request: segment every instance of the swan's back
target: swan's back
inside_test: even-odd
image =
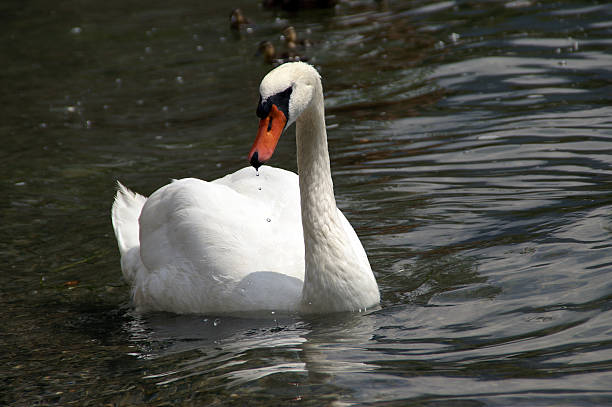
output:
[[[254,168],[246,168],[211,182],[191,178],[174,181],[154,192],[145,202],[140,215],[139,224],[141,270],[124,270],[124,274],[133,276],[134,303],[141,310],[168,310],[181,313],[194,312],[228,312],[244,310],[295,310],[300,297],[304,271],[304,251],[299,204],[299,188],[296,174],[272,167],[263,167],[257,176]]]

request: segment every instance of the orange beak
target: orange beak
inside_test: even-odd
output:
[[[287,122],[287,119],[284,113],[278,109],[276,105],[273,104],[267,117],[260,120],[257,136],[248,156],[249,161],[256,169],[271,158],[273,154],[279,139]]]

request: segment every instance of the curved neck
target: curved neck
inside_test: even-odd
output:
[[[302,221],[305,250],[305,273],[302,294],[302,311],[311,312],[353,309],[350,305],[346,305],[342,287],[350,280],[347,274],[348,270],[338,267],[347,257],[344,244],[347,240],[336,205],[331,174],[324,114],[324,105],[321,85],[319,82],[309,106],[298,118],[296,125],[297,152]]]
[[[313,98],[308,108],[301,114],[296,123],[297,164],[298,168],[303,223],[306,218],[313,221],[322,220],[329,216],[336,216],[336,203],[333,189],[324,114],[324,107],[322,87],[319,81],[313,93]],[[311,225],[304,224],[305,232],[308,225],[316,228],[317,224]]]
[[[348,222],[337,208],[332,181],[325,123],[322,85],[317,74],[310,103],[297,119],[296,130],[297,154],[302,222],[304,239],[305,271],[300,310],[307,313],[316,312],[354,311],[377,304],[379,300],[378,288],[365,253],[356,235]]]

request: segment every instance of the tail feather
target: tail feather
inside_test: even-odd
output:
[[[131,191],[119,182],[117,182],[118,188],[112,209],[112,222],[119,248],[122,256],[131,248],[139,246],[139,225],[138,220],[146,199],[145,197]]]
[[[143,207],[147,198],[131,191],[119,182],[117,182],[118,186],[117,193],[112,208],[112,222],[121,255],[121,266],[123,274],[127,281],[131,283],[134,279],[137,272],[144,267],[140,258],[139,223],[139,218]]]

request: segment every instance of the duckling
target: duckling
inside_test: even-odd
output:
[[[256,54],[257,55],[263,54],[264,61],[269,64],[273,64],[277,63],[278,59],[276,55],[276,51],[274,45],[269,41],[261,41],[258,46],[258,50]]]
[[[236,8],[231,11],[230,16],[230,28],[234,30],[239,31],[242,29],[246,28],[248,32],[251,27],[248,26],[252,23],[249,19],[245,17],[240,8]]]
[[[259,43],[258,50],[256,54],[257,55],[263,54],[265,62],[269,64],[275,65],[279,65],[288,62],[307,61],[307,58],[302,57],[298,55],[292,55],[291,53],[285,52],[277,55],[276,49],[273,44],[269,41],[263,41]]]
[[[304,49],[302,48],[307,48],[311,46],[310,40],[298,40],[297,36],[297,32],[293,26],[287,26],[283,31],[283,35],[287,49],[291,52],[295,52],[299,48]]]

